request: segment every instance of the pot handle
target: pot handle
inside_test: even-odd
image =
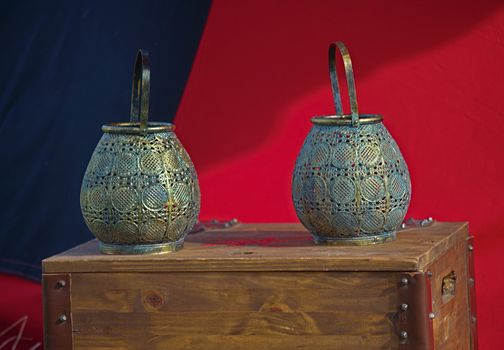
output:
[[[343,110],[340,91],[337,74],[335,58],[336,48],[338,48],[344,63],[351,110],[351,122],[352,126],[359,126],[359,115],[356,94],[354,77],[351,59],[348,50],[343,42],[330,43],[329,50],[329,67],[333,97],[337,115],[343,115]]]
[[[148,125],[149,104],[150,86],[150,60],[148,51],[140,49],[137,54],[134,67],[132,87],[130,122],[140,122],[140,130],[146,130]]]

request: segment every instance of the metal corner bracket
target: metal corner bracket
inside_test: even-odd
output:
[[[44,274],[42,279],[43,297],[44,321],[44,348],[50,350],[69,349],[73,349],[73,341],[71,303],[71,279],[70,274]]]
[[[431,350],[434,349],[434,341],[432,321],[435,316],[432,310],[431,274],[429,270],[428,272],[410,273],[397,273],[397,282],[398,302],[395,327],[397,335],[399,339],[399,349]]]

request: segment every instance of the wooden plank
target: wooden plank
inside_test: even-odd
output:
[[[103,274],[77,273],[72,275],[73,290],[72,303],[75,349],[82,349],[247,349],[288,349],[292,348],[321,349],[369,349],[396,348],[399,340],[394,330],[394,316],[397,310],[397,276],[393,273],[307,272],[231,272],[195,273],[111,273]]]
[[[129,334],[125,334],[116,338],[100,335],[85,339],[79,339],[78,349],[89,350],[168,350],[259,350],[288,350],[293,349],[310,350],[314,349],[319,350],[370,350],[397,349],[393,341],[387,342],[381,335],[353,336],[346,336],[334,335],[326,336],[318,335],[314,336],[266,335],[197,335],[193,336],[181,335],[172,336],[156,335],[149,338],[138,338]]]
[[[432,306],[435,316],[433,323],[435,346],[436,349],[445,349],[468,350],[471,348],[470,335],[470,327],[468,311],[469,305],[467,259],[467,226],[463,233],[454,243],[452,249],[448,251],[445,255],[434,261],[429,268],[432,273]],[[443,292],[443,280],[452,275],[456,276],[454,293],[449,293],[449,285],[445,285],[445,292]]]
[[[356,247],[344,247],[315,245],[307,231],[300,224],[243,224],[233,229],[198,233],[189,236],[183,249],[179,252],[161,255],[103,255],[98,252],[98,242],[94,240],[42,261],[44,273],[71,272],[141,272],[186,271],[417,271],[422,270],[431,262],[443,254],[466,232],[467,223],[437,223],[425,228],[412,228],[400,231],[396,241],[379,245]]]
[[[194,272],[192,273],[151,273],[75,274],[73,278],[75,286],[73,296],[75,300],[73,310],[79,312],[88,310],[118,312],[143,312],[144,308],[175,312],[247,311],[251,310],[260,311],[268,310],[282,312],[286,312],[300,308],[308,312],[321,312],[329,309],[353,311],[364,310],[381,310],[384,314],[389,308],[389,300],[383,303],[384,295],[392,295],[395,291],[394,280],[391,273],[371,272],[353,273],[278,273],[240,272],[214,273]],[[356,288],[361,300],[355,302]],[[375,288],[382,289],[379,294]]]

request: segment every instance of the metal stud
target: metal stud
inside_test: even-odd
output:
[[[68,319],[66,315],[65,314],[62,314],[58,317],[58,321],[61,323],[65,323],[67,320]]]
[[[473,245],[469,244],[468,246],[468,250],[471,251],[475,250],[474,249]]]
[[[407,305],[409,304],[404,303],[400,305],[400,309],[403,311],[407,311],[409,306]]]
[[[58,289],[65,288],[66,286],[66,281],[64,280],[59,280],[56,285],[56,286]]]
[[[430,271],[427,271],[427,275],[428,277],[432,277],[433,275],[432,271],[428,270]]]
[[[477,320],[476,316],[472,316],[472,318],[471,319],[473,324],[475,324]]]
[[[406,223],[402,223],[401,226],[402,229],[405,229],[406,227]]]
[[[405,331],[401,331],[400,334],[400,338],[404,340],[408,338],[408,333]]]
[[[434,312],[430,312],[428,315],[429,319],[434,319],[436,316]]]
[[[469,286],[473,287],[475,283],[475,282],[474,278],[469,278],[468,281]]]
[[[401,283],[404,285],[408,285],[409,281],[408,278],[404,277],[401,279]]]

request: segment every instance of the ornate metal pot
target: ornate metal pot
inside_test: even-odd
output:
[[[200,207],[200,192],[196,173],[189,156],[173,132],[174,127],[171,123],[148,122],[149,89],[150,81],[149,58],[147,51],[139,50],[134,67],[130,122],[105,124],[102,128],[104,133],[95,150],[89,163],[82,183],[80,199],[81,208],[84,219],[91,232],[99,239],[101,252],[108,254],[131,254],[158,253],[176,251],[182,247],[186,235],[197,221]]]
[[[293,175],[292,192],[294,205],[300,221],[312,234],[316,243],[351,245],[372,244],[394,240],[408,208],[411,195],[411,186],[408,168],[396,143],[382,123],[382,116],[358,114],[352,65],[348,51],[342,41],[329,45],[329,62],[331,82],[337,115],[315,117],[311,119],[313,125],[298,156]],[[335,66],[335,48],[339,48],[344,64],[350,100],[351,114],[343,114],[340,91]]]

